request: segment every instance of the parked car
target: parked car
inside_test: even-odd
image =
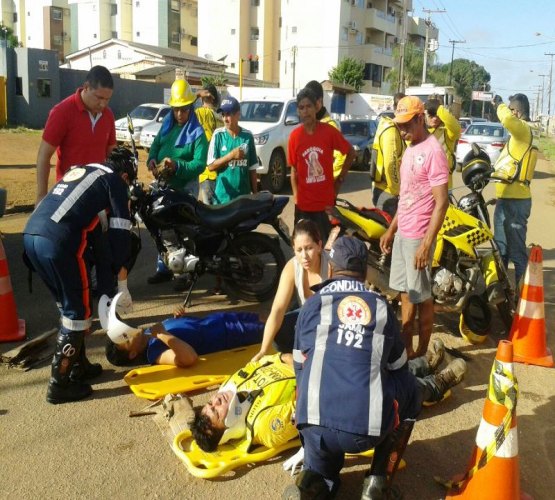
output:
[[[148,152],[152,144],[162,125],[162,122],[165,117],[170,111],[170,107],[164,108],[158,113],[157,117],[154,121],[143,126],[140,136],[139,142],[142,147]]]
[[[344,136],[351,144],[356,152],[356,157],[352,165],[362,170],[368,170],[371,156],[372,145],[377,128],[377,120],[371,119],[350,119],[340,121],[340,129]]]
[[[290,133],[299,123],[296,100],[288,98],[265,97],[261,99],[245,100],[241,102],[240,126],[252,132],[254,137],[259,166],[256,172],[260,175],[261,185],[263,189],[276,193],[280,192],[284,187],[287,175],[287,145]]]
[[[471,148],[471,144],[475,143],[481,147],[489,156],[493,165],[508,140],[509,135],[506,129],[500,123],[492,122],[479,122],[471,124],[461,136],[458,142],[456,153],[456,158],[457,164],[462,164],[464,158]]]
[[[167,104],[151,103],[146,103],[138,106],[130,112],[130,116],[132,120],[134,128],[134,134],[133,138],[138,147],[140,144],[140,135],[144,126],[151,123],[155,122],[161,113],[165,115],[171,108]],[[131,138],[128,131],[127,118],[123,117],[115,121],[116,135],[116,139],[118,143],[126,143],[130,142]]]
[[[464,133],[465,131],[472,123],[484,122],[488,121],[484,118],[476,117],[460,117],[459,119],[459,123],[461,126],[461,133]]]

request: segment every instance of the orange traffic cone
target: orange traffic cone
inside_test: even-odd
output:
[[[18,319],[16,307],[9,272],[7,260],[4,248],[0,238],[0,342],[9,342],[22,340],[25,336],[25,321],[22,319]]]
[[[516,313],[513,322],[509,338],[514,346],[514,362],[550,367],[554,367],[554,361],[550,350],[546,345],[546,331],[544,305],[543,266],[543,258],[541,246],[535,244],[532,248]]]
[[[488,392],[476,438],[476,445],[471,458],[468,470],[465,475],[446,484],[450,489],[445,499],[464,498],[468,499],[507,500],[532,499],[530,496],[520,491],[520,482],[517,434],[516,407],[518,392],[518,385],[513,373],[513,346],[511,342],[503,340],[499,343],[490,378]]]

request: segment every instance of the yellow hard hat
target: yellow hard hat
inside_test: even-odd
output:
[[[187,81],[182,79],[177,79],[179,80],[175,80],[171,87],[171,96],[168,103],[171,107],[179,107],[186,106],[193,103],[196,99],[196,98],[192,91],[190,86]]]

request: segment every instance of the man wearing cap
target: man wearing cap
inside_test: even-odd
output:
[[[210,142],[213,134],[216,129],[223,126],[223,122],[220,115],[215,111],[219,104],[219,94],[214,84],[204,85],[203,89],[197,92],[197,97],[202,100],[202,106],[196,108],[195,113],[205,132],[208,142]],[[215,171],[211,171],[206,168],[199,176],[199,199],[206,204],[212,204],[217,174]]]
[[[435,136],[429,133],[426,126],[424,105],[417,96],[407,96],[400,100],[397,106],[394,121],[400,130],[402,138],[409,144],[402,158],[400,173],[400,196],[398,210],[388,229],[381,239],[380,246],[384,253],[392,253],[390,280],[390,287],[401,292],[402,318],[402,332],[409,359],[423,355],[427,350],[432,331],[434,311],[431,283],[431,267],[437,233],[441,227],[448,207],[448,187],[449,173],[447,160],[444,150]],[[419,339],[417,349],[413,349],[413,338],[417,313]]]
[[[293,356],[297,388],[296,421],[304,448],[304,467],[295,484],[289,486],[285,492],[288,498],[330,498],[336,493],[340,483],[339,474],[344,462],[344,453],[360,453],[380,445],[400,420],[413,419],[418,415],[423,401],[439,401],[446,390],[462,380],[467,366],[459,360],[437,374],[418,379],[409,372],[405,347],[401,339],[395,314],[382,296],[365,288],[364,282],[367,264],[367,249],[364,243],[354,237],[340,237],[334,243],[330,252],[331,278],[318,286],[319,290],[307,300],[298,317]],[[369,477],[380,476],[385,484],[385,469],[377,471],[374,466]]]
[[[216,129],[210,142],[207,161],[209,171],[218,173],[214,195],[214,204],[224,204],[241,195],[257,193],[257,173],[258,161],[253,136],[251,132],[239,126],[240,110],[239,102],[232,96],[222,101],[218,111],[222,116],[225,127]]]

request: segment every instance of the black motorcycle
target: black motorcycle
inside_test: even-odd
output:
[[[253,231],[261,224],[270,224],[286,244],[290,245],[289,229],[279,217],[289,199],[284,196],[275,196],[268,192],[241,196],[226,204],[214,206],[204,204],[188,193],[174,191],[155,181],[147,190],[140,183],[133,186],[131,196],[131,210],[134,217],[145,225],[155,242],[157,250],[166,265],[175,276],[187,279],[188,283],[184,305],[188,304],[193,289],[199,277],[206,273],[219,276],[234,294],[245,301],[260,302],[267,300],[275,294],[285,261],[278,237]]]

